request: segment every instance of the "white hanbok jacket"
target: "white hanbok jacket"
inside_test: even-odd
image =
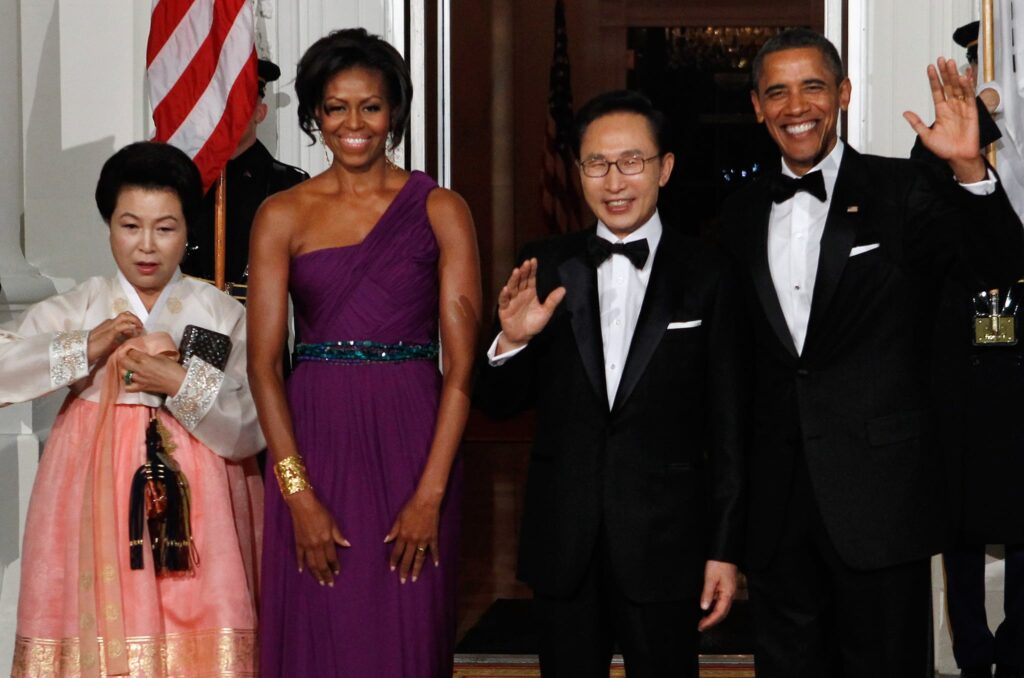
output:
[[[166,332],[179,344],[186,325],[195,325],[231,336],[232,348],[223,373],[195,356],[187,363],[187,375],[178,393],[165,399],[148,393],[120,393],[118,404],[140,404],[156,408],[162,405],[195,437],[220,456],[233,461],[252,456],[265,447],[247,379],[245,309],[238,301],[208,284],[177,273],[168,283],[150,312],[146,311],[137,293],[120,272],[112,278],[92,277],[73,289],[33,305],[17,320],[0,329],[0,404],[24,402],[66,386],[78,397],[99,402],[104,364],[87,364],[87,343],[89,330],[122,312],[131,311],[143,322],[146,332]]]

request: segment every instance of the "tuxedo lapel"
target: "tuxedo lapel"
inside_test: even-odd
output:
[[[596,276],[596,269],[586,261],[585,256],[582,252],[564,261],[559,267],[558,272],[561,284],[568,290],[563,303],[570,316],[570,321],[585,371],[592,386],[603,402],[607,400],[607,391],[603,366],[603,347]]]
[[[838,286],[864,215],[864,203],[867,197],[863,185],[864,175],[858,153],[848,146],[844,151],[820,245],[819,259],[810,312],[805,348],[809,345]]]
[[[768,233],[772,202],[762,179],[759,193],[751,202],[750,208],[752,217],[749,221],[754,227],[751,233],[749,253],[754,286],[758,297],[769,323],[781,343],[794,358],[799,357],[779,301],[769,267],[768,250]]]
[[[613,403],[613,410],[621,406],[628,398],[644,373],[654,352],[661,340],[671,319],[672,296],[681,292],[673,288],[672,263],[675,259],[676,237],[669,229],[665,227],[652,266],[651,274],[638,317],[620,382]]]

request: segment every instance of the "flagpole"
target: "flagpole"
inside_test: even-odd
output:
[[[987,83],[995,79],[994,19],[994,0],[982,0],[982,17],[981,26],[984,49],[983,60],[983,82]],[[996,167],[996,148],[994,142],[986,147],[986,156],[991,166]]]
[[[226,170],[222,167],[217,184],[215,199],[214,246],[214,276],[215,286],[222,291],[226,289],[225,278],[226,238]]]

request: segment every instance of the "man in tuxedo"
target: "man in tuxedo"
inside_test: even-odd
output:
[[[812,30],[793,29],[768,40],[753,63],[753,107],[782,154],[781,171],[758,180],[731,198],[723,215],[722,239],[740,263],[741,294],[754,341],[754,425],[748,457],[749,514],[746,567],[756,628],[757,678],[930,677],[930,556],[946,545],[953,522],[944,503],[944,471],[937,443],[930,381],[936,308],[945,280],[967,267],[992,287],[1000,287],[1021,273],[1024,248],[1020,226],[998,181],[979,155],[977,112],[969,81],[958,74],[955,63],[942,59],[928,71],[937,120],[930,129],[913,113],[904,114],[927,148],[949,166],[954,178],[913,161],[861,155],[837,138],[837,119],[850,100],[851,86],[834,45]]]
[[[698,677],[697,633],[726,617],[735,591],[741,515],[741,341],[734,286],[724,256],[662,224],[657,209],[658,190],[669,180],[675,157],[666,151],[664,119],[641,94],[621,90],[597,96],[577,114],[575,147],[585,199],[599,221],[593,228],[528,245],[499,296],[497,336],[482,364],[477,403],[492,416],[509,416],[531,407],[537,411],[537,424],[526,489],[517,575],[533,589],[540,634],[540,663],[544,678],[607,678],[615,641],[621,647],[629,678]]]

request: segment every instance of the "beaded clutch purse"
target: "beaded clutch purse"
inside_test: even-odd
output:
[[[183,365],[192,354],[197,356],[210,365],[223,372],[225,368],[231,349],[231,338],[224,334],[194,325],[187,325],[184,330],[179,348],[180,361]]]

